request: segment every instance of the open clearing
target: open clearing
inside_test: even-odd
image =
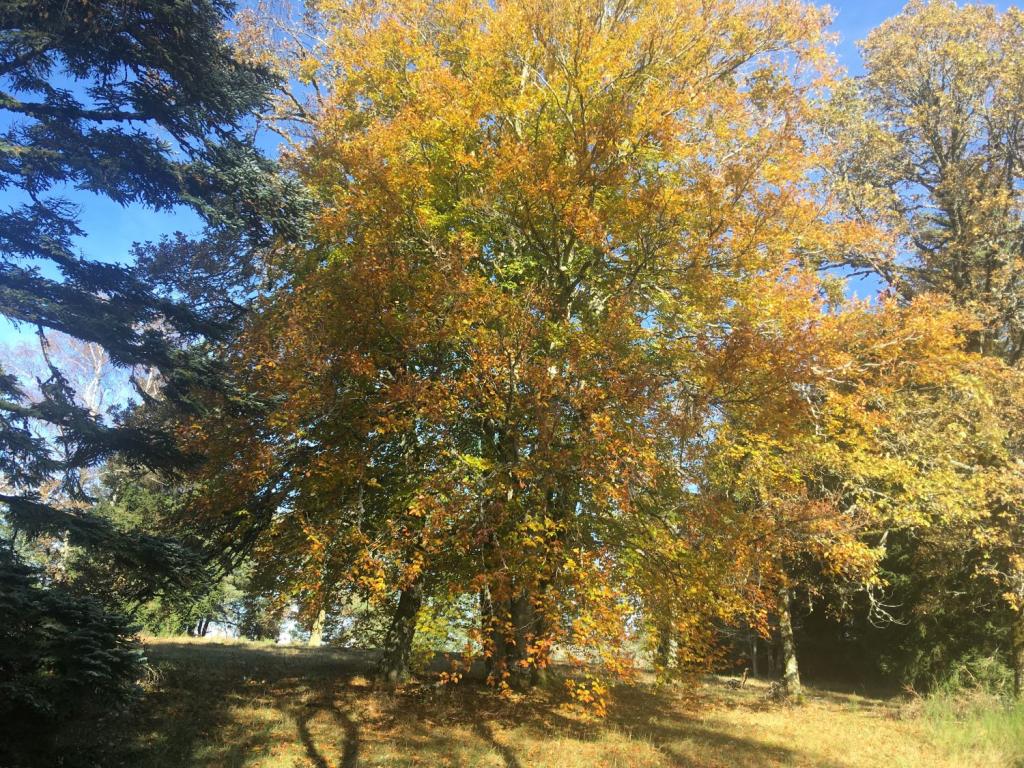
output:
[[[692,766],[697,767],[809,766],[828,768],[867,766],[1006,766],[1014,764],[998,743],[945,750],[937,732],[912,704],[809,688],[806,703],[796,708],[771,701],[767,684],[755,680],[738,689],[715,677],[700,685],[660,689],[641,684],[617,689],[607,719],[595,719],[546,691],[504,700],[475,684],[438,688],[427,680],[394,690],[374,686],[369,677],[371,656],[347,651],[177,640],[148,640],[147,651],[153,670],[142,705],[120,734],[119,764],[141,768],[203,766],[222,768],[329,768],[424,766],[491,766],[495,768]]]

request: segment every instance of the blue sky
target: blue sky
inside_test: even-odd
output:
[[[856,43],[886,19],[898,13],[905,4],[902,0],[834,0],[828,4],[836,14],[832,30],[840,35],[840,39],[837,47],[841,64],[853,75],[862,71]]]
[[[78,243],[86,256],[106,261],[125,261],[129,256],[133,242],[156,240],[163,235],[179,231],[190,233],[197,232],[201,226],[198,217],[187,209],[157,212],[137,206],[122,207],[104,198],[89,194],[71,192],[67,197],[81,206],[83,229],[89,234]],[[897,13],[903,6],[902,0],[834,0],[829,4],[836,13],[833,29],[840,37],[837,47],[840,62],[852,75],[861,71],[856,42],[887,18]],[[10,339],[12,335],[9,325],[0,318],[0,342]],[[995,3],[1000,10],[1004,10],[1012,4],[1004,0]],[[0,191],[0,205],[11,200],[11,196]]]
[[[836,14],[833,30],[840,35],[840,41],[837,47],[841,64],[845,67],[850,74],[858,74],[861,70],[856,43],[886,19],[897,14],[906,5],[905,0],[832,0],[831,2],[818,4],[830,6]],[[1019,3],[1008,2],[1008,0],[988,0],[978,4],[993,5],[1000,11],[1004,11],[1011,7],[1019,7]],[[960,0],[960,5],[967,4]]]

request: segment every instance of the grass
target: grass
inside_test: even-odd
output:
[[[965,765],[971,760],[985,761],[978,764],[1024,767],[1024,701],[1011,704],[980,692],[967,695],[954,696],[947,694],[931,697],[922,701],[922,715],[929,725],[935,741],[945,753],[959,756]]]
[[[371,656],[363,652],[175,640],[149,640],[148,653],[153,671],[142,703],[131,719],[119,724],[121,748],[113,764],[138,768],[329,768],[431,766],[475,766],[499,768],[616,768],[802,766],[821,768],[892,766],[1007,768],[1019,758],[1021,710],[1002,719],[988,710],[942,711],[896,701],[811,689],[803,706],[793,707],[771,702],[766,685],[756,680],[736,689],[717,677],[695,686],[656,689],[642,684],[617,689],[608,717],[600,721],[570,706],[551,691],[506,700],[474,684],[437,688],[429,680],[395,689],[376,687],[370,680]]]

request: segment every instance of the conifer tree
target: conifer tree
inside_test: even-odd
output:
[[[222,317],[175,302],[174,278],[164,275],[163,290],[155,290],[138,267],[124,263],[129,254],[105,253],[83,258],[78,243],[89,240],[69,190],[160,210],[188,204],[203,215],[213,234],[246,236],[236,254],[267,236],[284,199],[269,165],[256,151],[242,124],[262,103],[274,78],[265,70],[238,62],[222,34],[222,25],[232,6],[219,0],[192,3],[139,0],[101,3],[57,0],[40,3],[6,2],[0,10],[0,105],[5,124],[0,145],[0,187],[11,201],[0,213],[0,312],[17,327],[40,332],[55,331],[104,347],[114,365],[140,373],[157,369],[167,401],[188,406],[195,387],[215,383],[220,377],[197,342],[223,334]],[[169,469],[183,460],[164,433],[139,421],[114,423],[81,407],[59,366],[51,363],[38,398],[28,398],[16,376],[0,370],[0,505],[11,529],[30,535],[61,530],[74,542],[124,548],[125,558],[164,559],[173,554],[155,540],[123,541],[99,521],[42,500],[35,491],[44,480],[60,478],[62,500],[84,500],[78,473],[112,456],[157,469]]]
[[[196,390],[218,384],[222,375],[203,346],[225,334],[224,314],[177,301],[188,293],[186,248],[178,248],[155,284],[122,253],[79,253],[90,244],[76,202],[91,194],[123,205],[165,210],[188,205],[203,217],[212,235],[231,242],[236,265],[290,213],[286,191],[255,147],[245,121],[262,103],[274,78],[264,69],[239,62],[222,31],[232,6],[224,0],[7,0],[0,5],[0,183],[5,202],[0,211],[0,313],[17,328],[38,334],[45,355],[45,340],[53,331],[103,348],[114,366],[159,382],[164,407],[194,407]],[[93,412],[76,399],[72,385],[53,359],[32,397],[14,373],[0,369],[0,531],[7,540],[0,551],[0,626],[6,628],[0,642],[0,712],[4,713],[4,765],[53,764],[66,706],[76,706],[68,691],[100,693],[89,700],[101,710],[122,699],[140,670],[128,622],[66,586],[49,582],[25,567],[18,554],[27,538],[53,533],[70,545],[91,547],[108,559],[141,573],[178,575],[192,560],[184,549],[157,536],[125,533],[91,511],[81,472],[116,456],[128,464],[169,472],[186,461],[159,424],[126,412],[124,419]],[[86,749],[60,755],[63,765],[88,762]],[[28,728],[6,715],[13,710],[23,713],[42,720]],[[153,402],[153,390],[136,381],[141,401]],[[57,488],[45,498],[38,492],[44,482]],[[43,742],[33,734],[41,728],[54,737]]]

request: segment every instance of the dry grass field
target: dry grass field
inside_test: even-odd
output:
[[[646,767],[741,768],[788,766],[835,768],[922,766],[959,768],[1023,766],[1016,737],[1024,734],[1020,709],[1013,714],[1012,726],[985,730],[955,712],[931,712],[926,704],[809,689],[806,703],[795,707],[772,702],[766,685],[755,680],[738,689],[715,677],[699,685],[658,689],[641,684],[617,689],[608,717],[596,720],[547,691],[505,700],[474,684],[438,688],[428,680],[395,689],[377,687],[369,680],[370,656],[351,652],[237,643],[200,642],[175,639],[146,642],[152,673],[139,714],[122,723],[118,764],[135,768],[371,768],[483,766],[498,768],[642,768]]]

